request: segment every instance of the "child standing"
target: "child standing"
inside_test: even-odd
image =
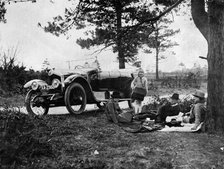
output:
[[[135,103],[135,114],[137,114],[141,112],[142,106],[142,102],[148,91],[148,84],[147,79],[144,75],[144,73],[143,69],[140,68],[138,71],[138,73],[137,77],[135,77],[131,84],[132,92],[133,90],[131,97],[132,99]]]

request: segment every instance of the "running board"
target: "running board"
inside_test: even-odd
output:
[[[105,91],[101,91],[97,92],[94,91],[93,94],[96,100],[96,101],[101,102],[107,102],[109,99],[105,97],[106,95]],[[119,100],[117,101],[126,101],[130,100],[131,102],[131,98],[115,98]]]

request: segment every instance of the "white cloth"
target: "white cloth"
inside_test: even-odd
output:
[[[198,127],[197,126],[196,130],[191,130],[191,129],[194,125],[195,124],[186,123],[182,123],[183,127],[172,127],[164,126],[166,127],[158,131],[167,132],[195,132],[199,131],[202,127],[203,123],[200,123]]]

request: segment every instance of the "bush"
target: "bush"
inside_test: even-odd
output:
[[[168,98],[164,97],[160,97],[155,95],[153,96],[151,96],[148,101],[143,107],[145,112],[149,111],[153,111],[156,112],[160,106],[164,104],[164,103],[168,101]],[[194,102],[193,98],[189,97],[184,97],[186,98],[181,99],[179,105],[180,103],[181,111],[181,112],[185,113],[190,111],[191,107]]]
[[[46,137],[45,139],[41,138],[39,133],[38,128],[42,126],[46,126],[44,119],[33,119],[27,115],[17,112],[9,110],[5,110],[0,112],[0,145],[1,143],[0,152],[0,168],[7,168],[12,165],[23,165],[29,162],[30,159],[41,156],[53,156],[52,146],[47,142]]]
[[[178,75],[170,77],[169,76],[161,78],[160,80],[161,82],[161,87],[164,88],[186,88],[184,89],[191,88],[200,88],[201,83],[202,81],[202,77],[201,79],[200,73],[197,73],[189,72],[187,73],[182,75]]]

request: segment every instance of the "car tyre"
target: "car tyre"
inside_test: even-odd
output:
[[[78,83],[71,83],[67,88],[65,92],[65,98],[64,96],[65,105],[67,109],[70,114],[81,114],[85,109],[87,101],[86,93],[83,87]],[[75,105],[79,105],[81,106],[77,109],[79,110],[75,110],[73,109],[75,108],[71,107]]]
[[[33,103],[32,103],[35,98],[37,98],[38,94],[38,92],[33,90],[30,90],[27,94],[25,98],[25,106],[27,111],[29,115],[36,116],[40,115],[38,116],[40,116],[48,114],[49,109],[49,105],[46,103],[47,104],[43,104],[40,106],[35,106],[35,108],[33,107],[32,106]],[[38,111],[40,112],[41,110],[41,113],[38,113]]]

